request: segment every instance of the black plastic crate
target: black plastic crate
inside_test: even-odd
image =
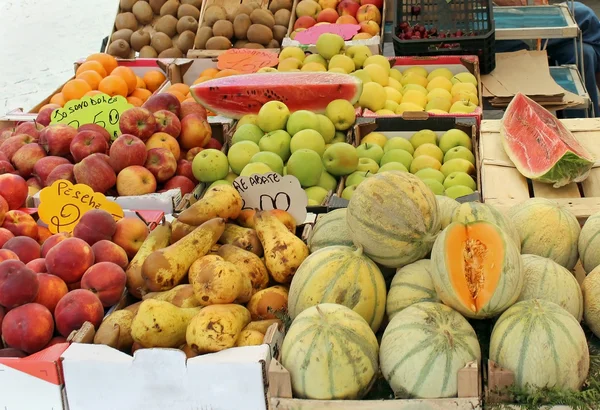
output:
[[[491,0],[396,0],[395,5],[393,36],[395,56],[429,56],[452,55],[475,55],[479,57],[480,67],[480,72],[485,75],[495,69],[495,29],[493,17],[493,5]],[[403,38],[407,35],[411,35],[411,39]],[[405,32],[404,28],[412,30]]]

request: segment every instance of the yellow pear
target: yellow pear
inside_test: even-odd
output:
[[[152,292],[144,295],[143,300],[152,299],[166,301],[178,307],[187,308],[202,306],[201,305],[194,295],[193,285],[188,284],[181,284],[168,291],[162,292]]]
[[[414,90],[409,90],[402,96],[401,103],[411,103],[419,106],[422,108],[426,107],[427,101],[427,97],[418,91]]]
[[[408,68],[402,72],[403,76],[406,76],[411,74],[415,74],[420,76],[424,78],[427,78],[428,74],[427,70],[424,68],[420,66],[414,66]]]
[[[450,80],[444,77],[439,76],[441,77],[436,77],[431,80],[427,85],[427,90],[430,91],[434,90],[439,88],[444,89],[449,92],[451,91],[453,85]]]
[[[235,224],[227,223],[223,233],[218,241],[221,244],[232,244],[255,254],[260,257],[263,255],[263,248],[254,229],[242,227]]]
[[[104,344],[119,350],[126,351],[130,350],[133,344],[133,340],[131,334],[131,328],[135,313],[129,310],[117,310],[110,314],[103,320],[94,337],[94,344]]]
[[[201,354],[221,351],[229,348],[234,347],[242,331],[251,322],[251,316],[249,311],[243,306],[235,304],[225,304],[221,305],[213,305],[205,307],[196,315],[192,319],[189,323],[185,336],[185,340],[190,347],[196,352]]]
[[[226,184],[224,185],[217,185],[207,190],[202,198],[181,213],[177,218],[179,222],[189,225],[197,226],[211,219],[216,218],[234,219],[238,217],[241,211],[243,203],[241,196],[233,186]]]
[[[202,306],[206,306],[214,304],[245,303],[249,301],[252,295],[252,286],[249,277],[239,271],[233,263],[226,261],[218,255],[207,255],[200,258],[193,263],[189,270],[189,279],[190,283],[193,287],[196,298]]]
[[[268,272],[262,260],[256,255],[248,251],[232,245],[222,245],[219,249],[217,253],[225,260],[234,264],[240,272],[247,276],[250,280],[252,285],[253,293],[266,288],[268,286],[269,280]]]

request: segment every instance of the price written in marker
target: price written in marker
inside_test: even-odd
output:
[[[330,33],[340,35],[345,40],[350,40],[353,36],[357,34],[360,29],[360,26],[355,24],[324,24],[326,25],[314,26],[301,32],[297,33],[294,39],[302,44],[315,44],[321,34]]]
[[[254,73],[264,67],[275,67],[278,63],[278,55],[275,53],[267,51],[247,49],[231,49],[219,55],[217,67],[221,70],[230,69],[245,73]]]
[[[110,213],[116,221],[123,218],[124,214],[122,208],[117,203],[110,201],[101,193],[94,192],[89,186],[82,184],[73,185],[69,180],[57,180],[50,186],[43,189],[40,193],[40,204],[38,208],[38,214],[41,220],[47,224],[50,231],[55,234],[62,232],[72,232],[75,227],[82,216],[87,212],[94,209],[101,209]]]
[[[249,177],[239,177],[234,180],[233,185],[241,195],[243,202],[243,209],[270,210],[277,209],[286,211],[293,216],[297,223],[300,224],[304,222],[307,214],[306,207],[308,203],[308,199],[297,178],[289,175],[282,176],[274,172],[264,174],[254,174]]]
[[[107,130],[113,140],[117,138],[120,133],[119,126],[119,120],[122,113],[126,110],[133,107],[124,97],[120,96],[111,97],[106,94],[97,94],[97,95],[85,97],[79,100],[72,100],[66,103],[64,107],[53,111],[51,120],[51,124],[66,124],[78,128],[82,125],[91,123],[99,125]]]

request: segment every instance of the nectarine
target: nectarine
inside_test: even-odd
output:
[[[52,338],[54,331],[54,321],[51,312],[44,306],[37,303],[30,303],[18,307],[8,312],[2,323],[2,334],[8,346],[18,349],[30,354],[37,352],[44,348]]]
[[[32,302],[35,298],[39,289],[39,282],[36,273],[26,267],[22,261],[12,260],[6,260],[0,263],[0,305],[9,309]]]
[[[114,234],[116,229],[116,222],[110,213],[101,209],[94,209],[84,213],[73,230],[73,236],[81,239],[92,245],[101,240],[110,240]]]
[[[87,321],[91,322],[96,329],[101,324],[104,312],[102,304],[98,297],[89,290],[81,289],[77,289],[66,294],[58,303],[54,311],[57,331],[64,337],[68,337],[72,331],[77,330]]]
[[[80,281],[81,278],[85,272],[94,262],[94,256],[90,246],[84,241],[78,238],[73,237],[64,240],[55,245],[46,255],[46,263],[47,271],[52,274],[58,276],[68,284]]]
[[[117,228],[112,240],[115,243],[125,250],[130,260],[136,255],[139,249],[149,233],[148,227],[146,225],[142,220],[136,217],[125,217],[117,222]]]
[[[35,259],[40,258],[41,254],[41,251],[39,243],[33,239],[29,237],[24,236],[20,236],[11,239],[6,242],[3,248],[14,252],[22,262],[26,264]]]
[[[34,302],[45,306],[50,312],[54,312],[55,308],[58,303],[68,292],[67,286],[63,280],[57,276],[46,273],[38,273],[37,275],[39,283],[39,290]]]
[[[126,285],[126,275],[123,269],[119,266],[111,262],[100,262],[89,268],[84,274],[81,281],[81,288],[89,290],[98,296],[104,307],[109,307],[117,303],[121,297]]]

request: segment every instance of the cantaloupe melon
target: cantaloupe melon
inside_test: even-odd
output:
[[[581,285],[584,303],[584,322],[597,337],[600,337],[600,267],[597,267],[590,272],[585,278]]]
[[[449,225],[436,240],[431,254],[432,266],[432,279],[437,293],[442,302],[470,318],[486,318],[496,316],[509,307],[516,301],[523,287],[522,260],[514,242],[503,230],[496,225],[486,221],[478,221],[465,224],[455,222]]]
[[[451,222],[457,222],[464,223],[478,221],[488,221],[498,226],[513,239],[520,253],[521,243],[519,235],[513,224],[499,211],[494,206],[475,202],[467,202],[459,205],[452,213]]]
[[[423,302],[408,307],[397,314],[389,323],[382,338],[380,353],[380,364],[383,375],[390,385],[397,397],[404,398],[412,397],[423,398],[432,398],[455,397],[457,393],[457,385],[458,371],[471,361],[479,361],[481,357],[480,346],[475,332],[465,318],[449,307],[439,303]]]
[[[583,298],[581,288],[574,275],[565,268],[550,259],[534,255],[522,255],[524,278],[524,287],[519,297],[518,301],[533,299],[542,299],[554,302],[569,312],[580,322],[583,314]]]
[[[420,179],[406,172],[394,171],[387,171],[375,175],[363,181],[355,190],[347,208],[347,222],[354,242],[363,246],[365,253],[376,262],[387,267],[397,268],[421,259],[429,253],[437,235],[440,230],[440,223],[435,195]]]
[[[570,270],[573,269],[578,259],[578,241],[581,228],[576,218],[571,212],[552,201],[542,198],[532,198],[512,207],[508,213],[509,218],[519,233],[521,240],[521,253],[526,254],[533,254],[549,258]]]
[[[379,370],[378,359],[379,347],[375,335],[368,324],[359,314],[344,306],[335,304],[322,304],[306,309],[296,317],[286,335],[281,350],[282,365],[290,372],[293,394],[297,398],[326,400],[339,399],[360,399],[368,392]]]
[[[445,196],[436,195],[436,199],[438,204],[438,210],[440,218],[441,224],[441,229],[445,229],[451,222],[452,214],[457,207],[460,206],[460,203],[453,199],[449,197]]]
[[[346,218],[346,208],[337,209],[325,214],[317,220],[307,242],[311,253],[328,246],[334,246],[338,245],[345,246],[352,246],[353,244],[350,234],[347,227]]]
[[[369,324],[375,333],[378,330],[384,316],[386,303],[386,287],[384,277],[375,263],[362,253],[362,247],[354,248],[343,246],[330,246],[311,254],[300,266],[296,272],[290,286],[288,305],[288,313],[293,320],[304,310],[312,306],[323,303],[334,303],[346,306],[361,315]]]
[[[540,299],[533,299],[516,303],[502,314],[494,326],[490,342],[490,359],[514,373],[515,385],[525,388],[527,384],[532,387],[553,387],[576,390],[580,389],[588,374],[589,366],[589,352],[585,334],[576,319],[568,312],[553,302]]]
[[[386,312],[390,320],[399,312],[409,306],[421,302],[439,302],[440,300],[437,295],[431,277],[431,260],[427,259],[423,259],[406,266],[402,268],[398,269],[391,283],[387,298],[386,307]]]
[[[579,236],[578,249],[579,257],[582,263],[585,272],[589,274],[593,270],[600,265],[600,211],[590,216],[585,223]]]

